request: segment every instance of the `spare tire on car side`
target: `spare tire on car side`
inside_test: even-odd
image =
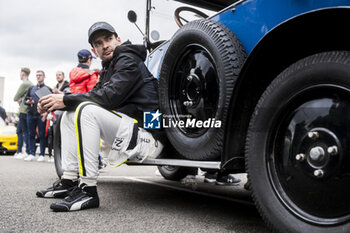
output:
[[[166,123],[165,131],[171,143],[177,151],[187,159],[204,160],[219,159],[223,146],[223,140],[229,103],[235,82],[246,57],[243,47],[234,33],[221,23],[209,20],[196,20],[185,25],[173,36],[167,50],[162,64],[159,81],[160,103],[160,108],[163,115],[163,119]],[[172,122],[186,121],[195,122],[199,121],[206,122],[208,127],[201,127],[191,124],[187,127],[182,127],[171,125]]]

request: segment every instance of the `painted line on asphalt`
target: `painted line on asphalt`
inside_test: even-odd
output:
[[[150,176],[135,176],[131,177],[121,176],[99,176],[99,178],[106,179],[116,179],[114,178],[121,179],[126,179],[139,182],[155,185],[168,188],[192,193],[204,196],[216,198],[235,202],[243,204],[248,205],[254,206],[253,202],[251,202],[234,198],[231,198],[214,194],[197,191],[179,187],[174,186],[160,183],[152,181],[147,180],[143,180],[147,178],[153,178]]]

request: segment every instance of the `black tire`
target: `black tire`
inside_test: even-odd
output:
[[[2,154],[7,155],[13,155],[17,152],[15,151],[5,151],[3,152],[2,153]]]
[[[192,119],[205,121],[214,118],[221,121],[221,127],[217,128],[212,127],[208,128],[184,127],[165,128],[166,133],[171,143],[180,154],[189,159],[206,160],[218,159],[221,153],[223,145],[223,140],[229,103],[235,82],[246,56],[243,48],[240,42],[234,34],[227,28],[223,25],[217,22],[209,20],[198,20],[189,23],[182,27],[173,37],[165,54],[161,69],[159,82],[160,104],[161,113],[171,117],[162,118],[167,121],[175,121],[182,120],[186,121],[187,117],[181,117],[181,115],[191,115]]]
[[[349,174],[350,168],[350,123],[350,52],[337,51],[321,53],[302,59],[285,70],[269,85],[259,101],[251,119],[246,144],[246,166],[253,198],[260,213],[269,226],[280,232],[350,232],[350,178]],[[328,150],[331,146],[335,146],[337,150]]]
[[[61,158],[61,136],[60,127],[62,114],[56,115],[57,117],[57,119],[53,126],[53,140],[54,156],[54,160],[56,172],[60,179],[63,174],[63,172]]]
[[[53,144],[54,143],[53,139],[54,141],[53,136],[53,126],[50,126],[47,131],[47,144],[48,152],[49,156],[52,156]]]
[[[158,169],[161,174],[165,179],[169,180],[178,181],[184,178],[188,175],[197,175],[197,168],[182,167],[172,166],[158,166]]]

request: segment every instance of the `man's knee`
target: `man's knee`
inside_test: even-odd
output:
[[[96,109],[102,110],[104,108],[102,108],[98,105],[95,103],[88,101],[84,102],[82,102],[77,108],[75,112],[75,114],[79,114],[80,112],[80,114],[93,113],[97,110]]]
[[[89,120],[93,119],[103,111],[107,111],[98,105],[92,102],[82,102],[77,108],[75,112],[75,120],[79,120],[84,119]]]

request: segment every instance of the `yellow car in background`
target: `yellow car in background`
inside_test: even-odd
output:
[[[6,125],[2,118],[0,118],[0,153],[3,154],[14,154],[17,150],[17,140],[16,127]]]

